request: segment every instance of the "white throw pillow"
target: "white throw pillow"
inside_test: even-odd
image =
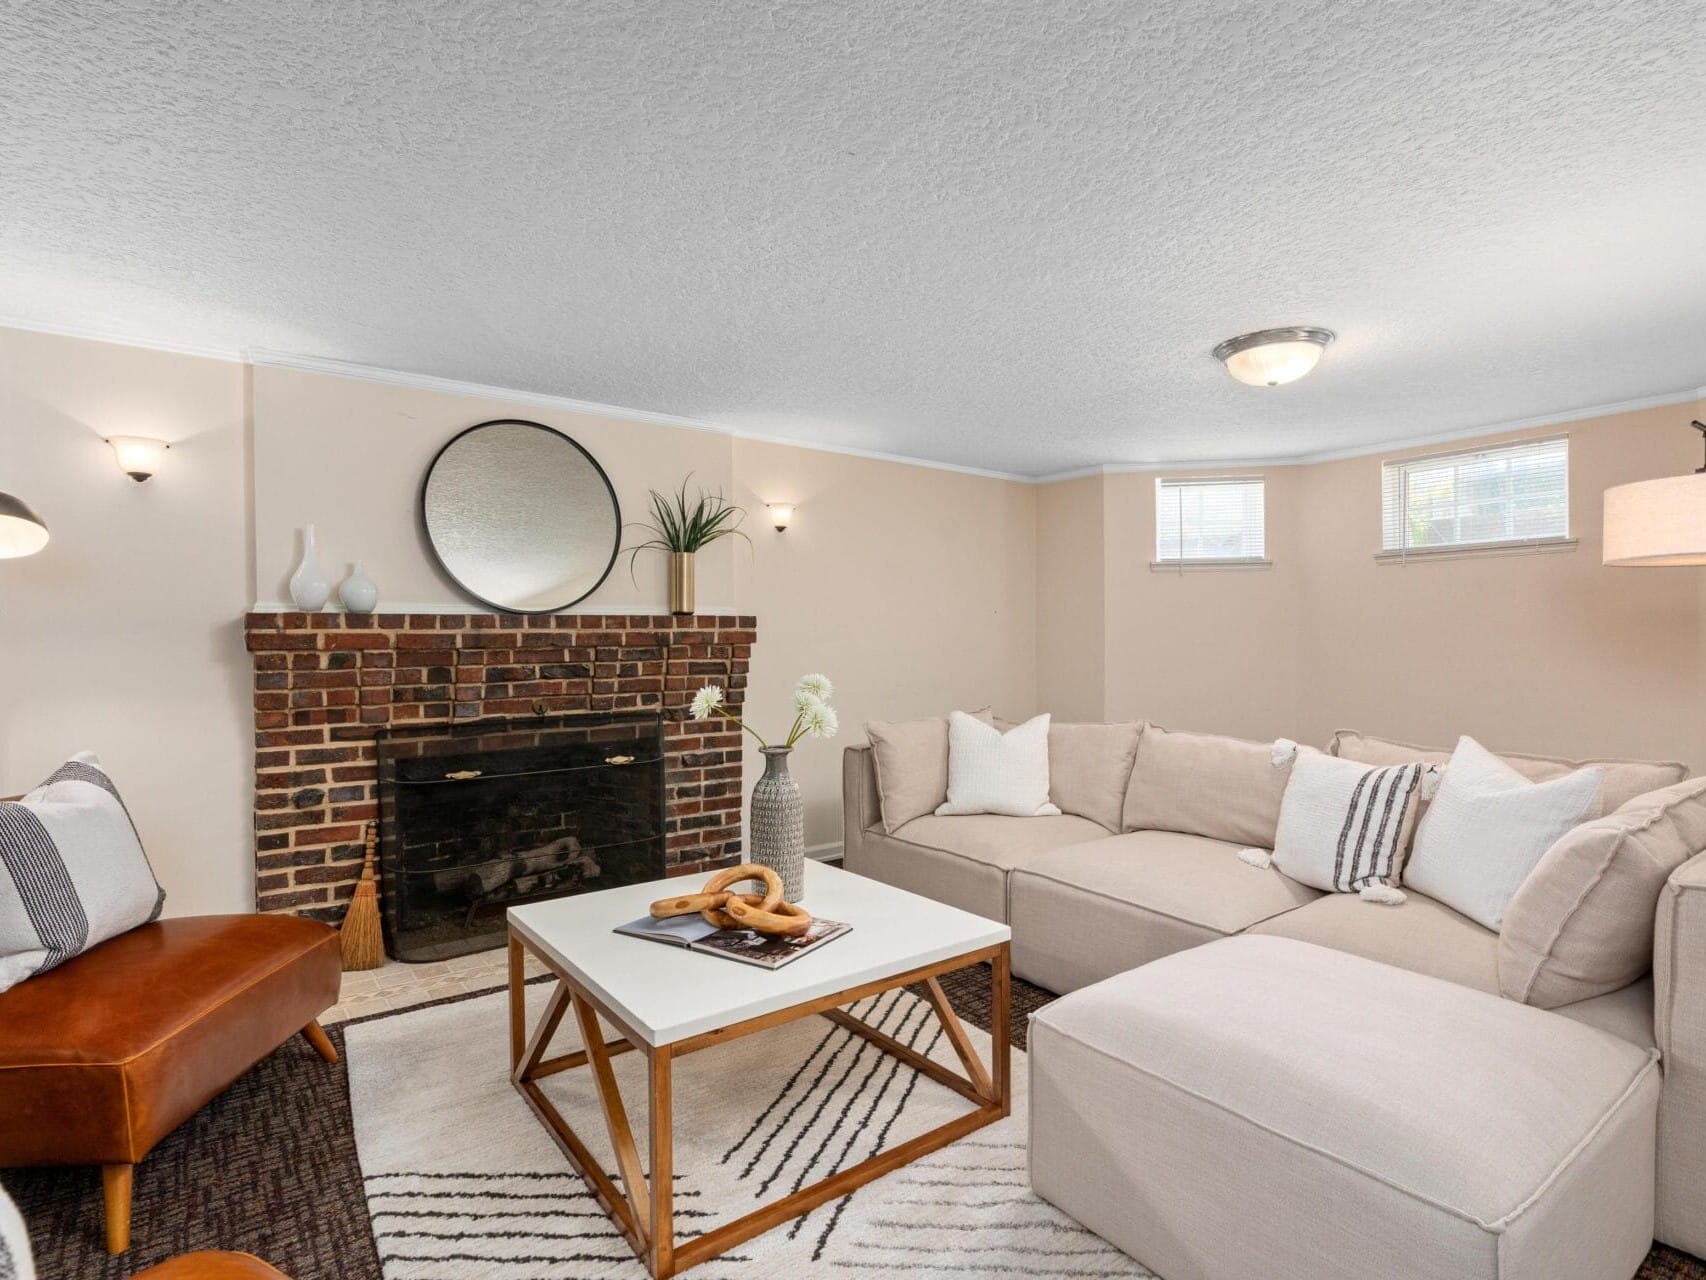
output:
[[[1603,774],[1592,766],[1543,783],[1533,783],[1469,737],[1461,737],[1450,759],[1437,793],[1419,827],[1413,853],[1405,873],[1405,883],[1491,929],[1498,930],[1510,900],[1549,848],[1568,831],[1596,815]]]
[[[96,945],[159,916],[164,899],[127,812],[113,784],[92,753],[80,753],[19,802],[0,802],[0,992],[50,969]]]
[[[1049,745],[1050,714],[1043,714],[1005,732],[957,710],[949,716],[948,799],[935,810],[940,815],[997,814],[1013,816],[1058,816],[1061,810],[1050,802]]]
[[[1332,757],[1307,746],[1298,749],[1282,799],[1272,863],[1287,876],[1309,886],[1328,891],[1357,893],[1375,886],[1394,888],[1399,884],[1420,805],[1423,776],[1429,767],[1420,763],[1380,767]]]

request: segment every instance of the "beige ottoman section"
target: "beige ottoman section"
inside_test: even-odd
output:
[[[1219,941],[1156,961],[1063,998],[1033,1016],[1030,1032],[1030,1177],[1036,1192],[1168,1280],[1423,1280],[1629,1280],[1648,1251],[1653,1231],[1655,1119],[1660,1086],[1656,1055],[1594,1028],[1492,995],[1292,939],[1249,936]]]

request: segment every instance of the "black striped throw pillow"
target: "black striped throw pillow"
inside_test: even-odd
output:
[[[1379,898],[1381,889],[1397,889],[1413,838],[1427,764],[1416,763],[1378,767],[1332,757],[1304,746],[1298,750],[1281,804],[1273,862],[1283,873],[1309,886],[1333,892],[1353,892]]]
[[[158,917],[165,896],[154,875],[128,813],[114,785],[92,753],[81,753],[68,761],[40,786],[18,802],[0,802],[0,991],[53,968],[101,942]]]

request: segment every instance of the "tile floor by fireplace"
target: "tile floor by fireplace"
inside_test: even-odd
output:
[[[492,989],[507,984],[507,948],[501,948],[429,963],[404,963],[388,959],[380,969],[344,973],[339,1003],[320,1017],[323,1024],[341,1022],[375,1013],[392,1011],[451,996]],[[527,972],[530,978],[546,971],[529,956]]]

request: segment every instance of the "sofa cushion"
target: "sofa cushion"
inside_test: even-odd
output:
[[[1351,895],[1329,895],[1298,909],[1253,925],[1248,932],[1309,942],[1496,994],[1498,990],[1498,935],[1427,896],[1407,888],[1405,902],[1394,905],[1370,903]]]
[[[875,830],[862,835],[846,866],[850,870],[993,920],[1007,920],[1007,870],[1039,852],[1108,835],[1100,826],[1077,816],[1022,818],[987,815],[944,817],[930,815],[909,822],[892,836]]]
[[[1680,782],[1688,776],[1688,767],[1682,763],[1602,759],[1570,760],[1551,756],[1498,752],[1499,758],[1531,781],[1544,782],[1589,766],[1599,767],[1603,773],[1598,812],[1609,813],[1637,796]],[[1453,748],[1428,747],[1389,740],[1349,730],[1337,730],[1327,748],[1329,754],[1378,765],[1399,764],[1415,761],[1443,764],[1449,761]]]
[[[897,840],[941,850],[1006,870],[1025,862],[1038,853],[1105,837],[1106,832],[1097,824],[1073,815],[1026,818],[986,814],[951,816],[930,815],[912,820],[894,833]]]
[[[1271,850],[1291,764],[1275,765],[1272,745],[1215,735],[1170,731],[1148,724],[1139,739],[1135,765],[1127,790],[1122,822],[1126,831],[1155,830],[1182,832]]]
[[[1270,868],[1259,870],[1239,860],[1235,844],[1175,832],[1142,831],[1034,854],[1017,863],[1008,881],[1008,918],[1014,929],[1013,967],[1019,975],[1052,991],[1065,992],[1175,951],[1211,941],[1314,900],[1319,894]]]
[[[866,724],[866,733],[873,750],[883,828],[891,834],[909,820],[932,813],[947,799],[948,771],[948,719],[944,716],[904,721],[873,721]],[[971,714],[988,724],[993,722],[987,708]]]
[[[1112,832],[1121,829],[1123,808],[1143,726],[1140,721],[1108,724],[1052,722],[1049,733],[1050,773],[1050,800],[1065,813],[1089,818]]]
[[[1033,1016],[1030,1034],[1030,1179],[1037,1192],[1159,1274],[1184,1280],[1237,1276],[1306,1276],[1314,1280],[1436,1280],[1441,1277],[1523,1280],[1630,1276],[1649,1250],[1653,1226],[1655,1109],[1661,1089],[1655,1055],[1608,1034],[1496,997],[1336,952],[1274,937],[1237,937],[1177,954],[1056,1001]]]
[[[1499,984],[1505,996],[1549,1009],[1621,988],[1641,977],[1651,967],[1655,912],[1663,886],[1673,871],[1706,847],[1706,778],[1696,778],[1631,800],[1613,813],[1568,831],[1548,849],[1510,901],[1499,932]]]

